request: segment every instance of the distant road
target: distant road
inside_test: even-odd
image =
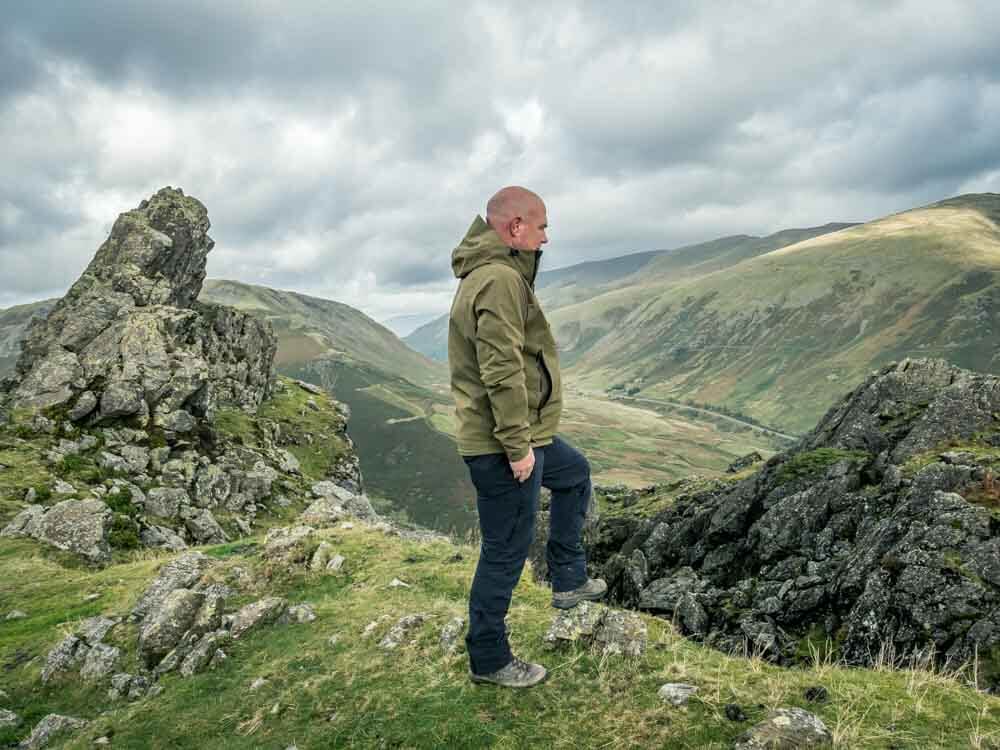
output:
[[[722,419],[791,441],[797,441],[799,436],[791,435],[752,423],[714,410],[692,406],[680,402],[632,396],[611,396],[597,392],[588,392],[589,395],[599,396],[613,400],[642,402],[669,406],[686,409],[705,414],[713,417]]]

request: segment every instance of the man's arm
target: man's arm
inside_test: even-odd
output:
[[[503,446],[511,465],[522,463],[528,456],[532,458],[529,413],[523,356],[524,334],[527,299],[522,280],[512,274],[501,271],[493,276],[477,296],[474,306],[477,321],[476,346],[481,379],[487,391],[495,423],[494,434]]]

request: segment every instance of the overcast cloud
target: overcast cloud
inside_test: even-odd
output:
[[[695,242],[735,233],[765,234],[781,228],[870,219],[963,192],[1000,190],[1000,4],[991,0],[758,3],[751,2],[501,3],[254,2],[86,3],[70,0],[9,4],[0,37],[0,307],[59,294],[79,275],[119,214],[164,185],[179,186],[207,204],[216,242],[208,274],[343,300],[376,317],[445,311],[452,292],[449,253],[495,188],[511,183],[528,185],[547,199],[550,224],[546,267]]]

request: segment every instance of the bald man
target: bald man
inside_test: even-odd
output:
[[[546,677],[545,667],[512,656],[504,619],[531,545],[540,486],[552,489],[546,559],[552,582],[552,606],[566,609],[582,601],[599,599],[607,592],[604,580],[589,579],[581,534],[591,492],[590,467],[582,454],[556,435],[562,406],[561,380],[555,342],[533,290],[543,246],[547,241],[547,214],[542,198],[522,187],[504,187],[488,201],[485,221],[478,215],[452,256],[452,268],[460,281],[451,309],[449,325],[449,363],[458,424],[457,443],[476,489],[481,542],[480,555],[470,592],[467,643],[472,681],[519,688],[535,685]]]

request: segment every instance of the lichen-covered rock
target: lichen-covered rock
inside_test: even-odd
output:
[[[647,642],[647,626],[640,616],[632,612],[611,609],[606,613],[593,637],[594,644],[601,649],[603,655],[622,655],[632,657],[640,657],[645,653]]]
[[[310,561],[310,569],[316,571],[322,571],[326,569],[334,554],[334,547],[329,543],[323,540],[316,549]]]
[[[44,513],[33,527],[32,537],[62,550],[72,552],[91,562],[104,563],[110,559],[111,550],[107,538],[112,522],[112,512],[104,502],[96,499],[64,500],[51,507]]]
[[[569,642],[581,640],[589,640],[594,637],[595,633],[602,622],[608,610],[607,606],[587,601],[583,601],[571,609],[559,611],[542,641],[551,646],[561,642]]]
[[[815,715],[800,708],[779,708],[769,714],[767,718],[738,737],[734,745],[734,750],[797,750],[809,748],[825,748],[832,747],[832,736],[823,721]]]
[[[288,605],[288,601],[280,597],[268,597],[246,605],[236,612],[230,626],[230,631],[233,638],[237,638],[260,625],[270,624],[276,622],[284,612]]]
[[[33,729],[29,737],[20,743],[19,747],[25,750],[38,750],[46,746],[55,739],[60,739],[87,726],[88,721],[73,717],[55,714],[49,714],[42,719]]]
[[[120,661],[121,655],[120,649],[106,644],[98,643],[90,647],[80,671],[80,677],[84,682],[93,684],[102,682],[112,674]]]
[[[30,505],[18,513],[2,531],[0,531],[0,536],[11,537],[31,537],[35,536],[41,519],[45,513],[46,508],[39,504]]]
[[[692,685],[681,683],[666,683],[659,688],[658,692],[658,696],[665,702],[673,706],[678,707],[685,706],[692,696],[697,693],[698,688]]]
[[[265,537],[264,557],[270,560],[285,562],[296,562],[306,560],[309,549],[309,542],[316,529],[309,526],[299,525],[292,527],[283,527],[271,529]]]
[[[278,620],[278,624],[303,624],[315,621],[317,617],[313,606],[307,602],[295,605],[289,606]]]
[[[160,608],[168,595],[174,590],[193,587],[212,563],[211,559],[199,552],[189,552],[166,563],[159,571],[157,576],[146,589],[134,607],[131,614],[133,619],[142,620],[150,613]]]
[[[168,519],[178,517],[181,508],[190,504],[190,498],[186,490],[174,487],[155,487],[146,492],[145,511],[148,515]]]
[[[379,647],[385,650],[394,650],[407,641],[414,631],[422,625],[427,618],[427,615],[422,613],[415,613],[400,618],[378,644]]]
[[[184,540],[170,528],[157,525],[147,525],[142,528],[140,532],[140,539],[143,545],[150,547],[161,547],[174,552],[180,552],[185,550],[189,547]]]
[[[182,510],[181,517],[187,530],[198,544],[216,544],[228,541],[229,537],[218,523],[209,508],[193,508],[189,507]]]
[[[231,637],[229,633],[223,631],[206,633],[201,638],[185,657],[179,667],[180,674],[185,677],[189,677],[202,671],[209,665],[221,645],[227,644]]]
[[[81,638],[71,634],[63,638],[48,654],[41,675],[41,682],[46,683],[59,676],[63,675],[75,669],[83,662],[89,648]]]
[[[347,512],[339,500],[333,497],[323,497],[316,500],[305,509],[300,516],[300,520],[304,523],[320,527],[333,525],[347,516]]]
[[[141,625],[138,641],[139,656],[147,666],[153,667],[177,645],[193,624],[198,612],[205,600],[205,594],[185,589],[176,589],[169,593],[158,608],[150,612]]]

